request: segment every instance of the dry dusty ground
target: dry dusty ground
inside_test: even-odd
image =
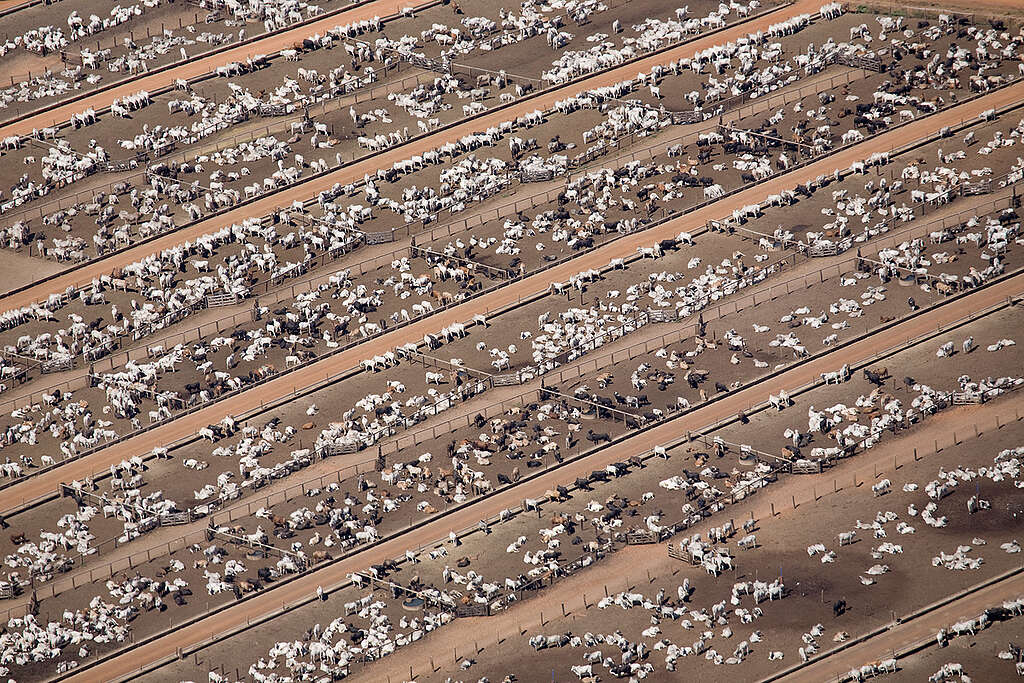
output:
[[[717,582],[708,578],[700,571],[685,569],[682,573],[691,577],[698,587],[698,595],[704,595],[703,590],[727,594],[733,580],[750,580],[754,574],[773,576],[781,569],[787,586],[791,592],[784,605],[764,607],[765,617],[751,628],[757,628],[777,639],[764,646],[787,651],[787,662],[797,659],[795,650],[800,644],[799,635],[817,621],[829,624],[828,636],[841,629],[855,635],[891,618],[891,609],[902,614],[960,587],[970,585],[1013,565],[1014,556],[1008,556],[998,550],[999,543],[1010,540],[1013,535],[1006,527],[1004,516],[1012,520],[1013,510],[1002,504],[1013,500],[996,496],[983,485],[980,495],[993,501],[993,509],[980,518],[973,518],[961,509],[965,493],[959,491],[941,506],[941,513],[949,515],[950,525],[946,529],[936,532],[915,521],[918,533],[913,536],[899,536],[893,532],[888,540],[903,544],[906,549],[905,555],[884,560],[895,568],[892,572],[878,578],[878,585],[866,588],[857,581],[856,574],[877,561],[869,556],[870,547],[880,542],[867,538],[845,549],[836,548],[829,538],[840,530],[852,528],[856,518],[869,519],[876,509],[894,510],[901,514],[901,519],[910,519],[903,514],[907,502],[915,502],[920,509],[922,493],[908,494],[901,491],[903,483],[913,481],[923,486],[942,465],[949,470],[959,461],[974,467],[982,465],[1002,448],[1017,444],[1021,440],[1020,423],[1009,425],[998,431],[982,426],[983,433],[980,440],[967,440],[960,446],[943,447],[939,455],[929,455],[917,463],[912,463],[906,448],[898,445],[909,439],[913,441],[931,441],[922,437],[915,438],[916,430],[924,430],[929,435],[952,421],[962,424],[972,409],[956,409],[960,412],[929,419],[919,428],[891,444],[878,446],[885,458],[872,452],[867,456],[886,464],[890,453],[897,456],[901,464],[895,473],[886,465],[875,467],[879,478],[884,476],[892,479],[894,493],[876,500],[864,482],[864,474],[858,471],[859,485],[855,487],[838,483],[849,478],[849,471],[858,467],[858,456],[821,476],[820,499],[816,504],[801,503],[797,513],[785,512],[775,520],[759,520],[758,539],[759,548],[748,553],[736,552],[742,576],[725,574]],[[573,502],[551,507],[545,506],[545,522],[549,512],[577,509],[586,500],[593,498],[601,500],[611,491],[625,487],[633,497],[645,490],[655,490],[654,505],[665,506],[664,494],[655,483],[663,477],[665,468],[678,470],[679,464],[672,465],[674,459],[664,465],[651,460],[647,468],[629,475],[624,479],[603,485],[592,494],[575,493]],[[513,669],[510,658],[515,651],[515,667],[521,680],[532,680],[529,676],[547,674],[552,657],[574,657],[559,650],[549,650],[529,659],[540,669],[525,670],[521,668],[525,636],[519,640],[512,639],[500,650],[496,661],[482,652],[478,658],[479,664],[472,669],[473,679],[485,674],[493,678]],[[929,567],[931,580],[924,584],[909,579],[933,555],[941,551],[952,552],[963,537],[986,536],[987,546],[978,548],[987,561],[980,571],[956,572]],[[474,559],[471,567],[488,577],[501,576],[502,553],[493,551],[516,537],[522,523],[535,526],[527,519],[515,523],[508,529],[500,528],[490,537],[474,537],[464,542],[465,547],[458,552]],[[831,403],[828,393],[848,396],[859,389],[855,379],[854,384],[831,388],[820,397],[819,390],[807,397],[801,397],[794,408],[780,414],[760,414],[754,419],[757,427],[749,426],[745,429],[781,431],[782,426],[792,423],[793,418],[799,420],[801,408],[810,400]],[[591,617],[582,617],[576,612],[574,619],[589,618],[596,620],[591,624],[570,623],[559,619],[541,629],[531,629],[530,633],[555,633],[569,629],[576,633],[606,629],[609,615],[614,615],[616,624],[626,629],[622,614],[613,606],[614,612],[605,613],[592,609],[586,613]],[[322,607],[315,604],[275,621],[283,625],[294,624],[291,629],[322,621],[326,617],[315,617],[308,609],[327,615],[331,613],[330,602],[351,599],[339,594]],[[810,559],[802,550],[805,546],[820,541],[839,552],[839,559],[834,565],[822,565],[817,558]],[[499,633],[512,625],[509,621],[499,616],[480,622],[481,641],[492,641],[491,632],[496,628]],[[838,622],[831,622],[830,602],[838,596],[846,597],[852,609]],[[975,324],[991,333],[1000,329],[1007,319],[994,316]],[[927,362],[922,362],[921,354],[900,354],[918,373]],[[767,662],[756,656],[748,660],[746,666],[757,666],[759,671],[767,672]],[[653,551],[648,548],[622,551],[624,555],[638,558]],[[759,496],[753,500],[756,506],[765,506],[768,499],[778,499],[769,489],[766,497]],[[703,660],[682,659],[680,671],[691,671],[688,667],[698,661],[705,667]],[[653,594],[658,589],[658,580],[654,585],[641,587],[637,581],[637,590]],[[429,563],[415,568],[415,572],[423,577],[430,576]],[[675,581],[668,587],[671,594],[681,578],[659,574],[666,581]],[[438,643],[432,646],[439,662],[446,648]],[[815,525],[810,531],[807,527],[807,511],[814,513]],[[725,429],[722,436],[736,442],[741,434],[731,434]],[[838,494],[829,493],[832,478],[837,480]],[[806,604],[807,608],[791,609],[793,599]],[[983,340],[983,330],[972,328],[968,331]],[[989,420],[993,410],[997,410],[999,404],[994,404],[984,412]],[[720,523],[729,513],[712,518],[712,523]],[[701,675],[714,675],[716,669],[704,668]],[[404,569],[396,575],[398,582],[411,569]],[[742,518],[746,505],[738,504],[736,508]],[[271,641],[281,639],[282,633],[269,635]],[[610,591],[620,590],[612,581],[608,581]],[[745,632],[737,628],[736,640],[743,638]],[[401,655],[395,657],[395,668],[400,668]],[[602,562],[590,571],[602,572]],[[719,598],[712,594],[708,599],[708,605]],[[826,593],[824,606],[820,602],[823,589]],[[629,611],[630,620],[642,619]],[[594,593],[600,598],[601,590],[595,587]],[[521,606],[532,611],[530,602]],[[582,574],[579,580],[586,581],[587,574]],[[949,380],[949,369],[942,373]],[[215,663],[220,660],[214,655],[210,655]],[[832,579],[825,579],[828,573],[834,574]],[[630,574],[631,581],[636,581],[635,574]],[[546,603],[545,592],[539,596]],[[567,664],[558,669],[564,673]],[[818,523],[823,514],[826,521]],[[618,561],[618,555],[608,561]],[[631,638],[637,635],[626,631]],[[551,590],[560,592],[561,586]],[[429,637],[443,636],[444,632]],[[770,449],[758,444],[764,451]],[[678,571],[683,565],[676,565]]]

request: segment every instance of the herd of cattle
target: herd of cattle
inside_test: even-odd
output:
[[[1023,238],[1016,206],[974,203],[977,194],[999,193],[1024,179],[1024,119],[994,110],[908,149],[864,155],[852,165],[718,216],[714,201],[874,136],[1012,84],[1023,74],[1024,32],[942,16],[936,21],[852,15],[836,2],[601,86],[571,85],[765,9],[757,0],[674,8],[632,23],[598,0],[573,0],[467,17],[458,5],[339,25],[282,51],[220,66],[211,80],[179,81],[169,93],[134,92],[48,128],[0,139],[6,187],[0,190],[0,242],[9,250],[69,263],[100,259],[147,238],[198,224],[200,233],[79,286],[0,315],[0,392],[14,396],[0,422],[0,484],[14,485],[162,423],[450,307],[709,203],[714,222],[642,241],[637,251],[555,282],[509,311],[479,313],[364,361],[346,378],[266,416],[211,423],[180,448],[159,447],[61,487],[62,496],[6,519],[0,597],[22,596],[165,525],[204,521],[205,541],[153,559],[137,572],[80,584],[10,620],[0,638],[0,675],[62,674],[166,624],[160,613],[196,615],[202,587],[214,608],[473,500],[736,390],[889,322],[1014,273]],[[463,533],[349,576],[349,584],[310,606],[309,631],[272,642],[246,670],[255,681],[344,676],[472,613],[492,613],[607,557],[634,536],[654,537],[708,575],[706,580],[609,593],[595,607],[643,614],[643,631],[592,626],[584,633],[521,636],[534,651],[586,649],[569,671],[580,678],[657,676],[656,651],[671,672],[691,655],[714,665],[783,659],[792,633],[771,633],[776,601],[793,595],[789,580],[736,582],[729,597],[696,610],[693,599],[722,591],[716,580],[766,541],[753,521],[672,538],[771,484],[781,463],[818,470],[880,444],[953,405],[953,395],[994,400],[1024,384],[1012,371],[974,373],[951,366],[990,354],[998,368],[1019,355],[1012,335],[986,332],[941,339],[933,378],[888,391],[886,368],[822,372],[822,403],[771,395],[776,421],[806,408],[808,424],[783,425],[781,457],[719,439],[704,453],[665,450],[609,464]],[[7,39],[0,54],[50,56],[81,44],[81,65],[4,88],[1,105],[61,97],[105,70],[139,73],[190,46],[246,39],[180,29],[111,50],[88,51],[84,38],[137,25],[162,3],[147,2],[86,19],[72,9],[65,29],[47,25]],[[808,556],[832,565],[853,551],[859,530],[910,538],[914,516],[931,529],[958,519],[941,507],[962,480],[994,487],[1019,484],[1019,448],[941,472],[904,514],[886,511],[827,542],[808,541]],[[815,287],[723,314],[719,303],[771,288],[802,258],[853,251],[848,270],[820,276]],[[208,23],[234,27],[260,21],[268,33],[323,13],[322,7],[293,1],[218,4]],[[484,210],[505,193],[528,191],[533,182],[549,193],[459,231],[434,227]],[[399,160],[314,194],[300,184],[363,163],[391,148]],[[212,228],[214,215],[293,187],[292,204]],[[873,549],[861,586],[883,585],[904,546],[887,541]],[[983,566],[976,539],[930,561],[935,569],[973,571]],[[177,337],[203,311],[224,303],[246,309],[229,322]],[[537,67],[533,74],[473,69],[494,51]],[[324,478],[333,457],[377,451],[374,465]],[[478,410],[498,386],[531,384],[513,402]],[[962,205],[970,216],[931,230],[926,213]],[[479,115],[493,122],[457,139],[444,138],[444,128]],[[301,496],[272,504],[263,491],[305,480]],[[825,630],[819,623],[802,634],[798,655],[807,662]],[[528,110],[539,89],[566,88],[550,108]],[[888,659],[850,672],[856,680],[897,669]],[[990,514],[992,503],[978,493],[964,502],[969,514]],[[939,634],[939,641],[988,626],[971,619]],[[372,235],[410,245],[384,258]],[[695,633],[677,642],[660,628],[670,620]],[[460,671],[506,667],[463,656]],[[900,486],[886,478],[870,489],[883,500]],[[625,365],[601,347],[634,346]],[[761,618],[762,626],[733,644],[732,633]],[[407,155],[402,148],[437,135],[438,143]],[[53,370],[79,379],[47,387]],[[544,65],[525,55],[543,39]],[[849,385],[862,379],[871,386],[854,400]],[[1020,547],[1009,535],[998,546],[1010,556]],[[488,553],[494,536],[507,553]],[[1021,613],[1012,602],[998,618]],[[244,503],[245,515],[221,516]]]

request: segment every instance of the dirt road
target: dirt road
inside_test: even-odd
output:
[[[481,519],[493,516],[529,497],[542,497],[545,491],[636,453],[646,451],[684,435],[687,430],[695,430],[748,409],[770,393],[793,389],[820,378],[820,373],[835,369],[838,359],[829,355],[783,373],[752,388],[736,392],[692,414],[638,434],[621,445],[614,446],[467,507],[400,537],[368,549],[347,560],[340,561],[187,627],[179,628],[174,635],[159,638],[130,652],[84,671],[72,680],[114,680],[137,670],[141,663],[158,660],[194,643],[198,643],[280,608],[284,604],[292,604],[309,599],[318,586],[334,586],[345,580],[347,574],[401,555],[407,548],[425,546],[435,542],[450,530],[470,527]],[[891,329],[855,343],[842,350],[843,360],[852,364],[909,339],[918,337],[1021,292],[1020,278],[1014,278],[928,312]],[[806,489],[812,485],[809,478],[802,480]],[[765,503],[766,495],[757,504]]]
[[[653,66],[692,55],[697,51],[761,30],[785,18],[818,9],[818,0],[800,0],[785,10],[769,13],[754,20],[680,46],[675,49],[590,77],[572,85],[550,91],[507,108],[493,112],[372,156],[367,159],[301,184],[267,196],[223,214],[170,233],[150,242],[105,258],[98,259],[79,269],[49,280],[18,293],[0,298],[0,310],[5,311],[45,300],[49,294],[90,283],[94,278],[113,271],[149,255],[196,238],[229,223],[241,223],[244,218],[269,214],[275,210],[291,205],[292,201],[310,198],[338,183],[345,184],[358,181],[382,168],[390,168],[394,163],[436,148],[445,143],[488,128],[535,110],[548,110],[559,100],[586,90],[609,85],[633,77],[640,71],[648,71]],[[128,90],[135,92],[141,85],[134,83]],[[216,66],[229,60],[218,57]],[[396,5],[406,3],[387,0]],[[267,51],[267,46],[261,46],[260,50]],[[76,104],[74,111],[83,109]],[[0,128],[0,138],[5,134]]]
[[[132,79],[125,83],[101,90],[79,100],[0,126],[0,137],[29,134],[32,130],[68,121],[71,115],[91,107],[98,110],[108,106],[114,99],[143,90],[151,92],[173,84],[176,79],[192,79],[211,73],[219,66],[235,61],[243,61],[257,54],[270,54],[289,47],[316,33],[322,34],[335,26],[375,17],[387,17],[397,14],[402,7],[413,6],[412,0],[375,0],[369,3],[354,7],[347,7],[339,14],[327,17],[309,24],[266,34],[254,41],[205,58],[190,60],[170,69]]]

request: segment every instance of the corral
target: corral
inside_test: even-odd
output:
[[[833,3],[701,2],[681,8],[647,0],[399,3],[142,3],[103,15],[82,0],[63,0],[54,26],[33,1],[0,12],[11,85],[0,91],[0,261],[9,273],[0,286],[0,557],[0,674],[19,680],[158,678],[186,680],[554,680],[863,678],[928,669],[934,681],[1024,669],[1017,645],[990,657],[947,657],[934,647],[1021,631],[1016,490],[1021,484],[1021,212],[1024,32],[998,17],[940,11],[912,18]]]

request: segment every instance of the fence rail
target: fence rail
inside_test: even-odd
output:
[[[410,246],[409,253],[412,258],[423,258],[427,263],[432,265],[437,263],[454,262],[465,266],[471,270],[481,272],[491,279],[507,279],[513,276],[508,269],[496,267],[468,259],[454,256],[449,256],[443,253],[437,252],[425,247],[415,246]]]
[[[838,63],[855,68],[872,71],[878,73],[883,73],[886,69],[880,58],[874,55],[861,55],[848,51],[842,51],[837,57]]]
[[[221,307],[234,305],[238,303],[238,296],[233,293],[223,293],[217,294],[206,295],[205,302],[207,308]]]
[[[791,473],[796,474],[818,474],[822,472],[822,461],[800,458],[793,461],[791,465]]]

